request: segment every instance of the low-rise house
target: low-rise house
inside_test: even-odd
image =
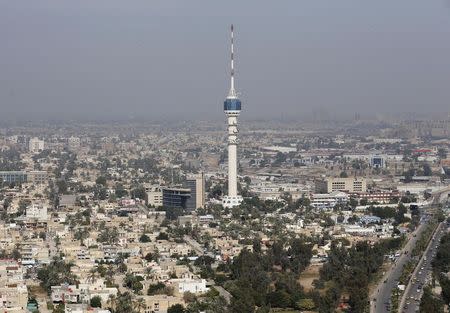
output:
[[[197,295],[200,294],[206,293],[209,289],[206,285],[206,280],[204,279],[194,279],[178,278],[176,279],[171,279],[169,280],[169,284],[173,285],[175,294],[182,295],[186,292],[189,292]]]
[[[81,297],[81,293],[79,289],[78,289],[76,285],[72,285],[65,284],[58,286],[51,286],[51,299],[53,303],[79,303]]]
[[[183,298],[179,297],[163,295],[154,295],[150,296],[140,296],[139,298],[144,299],[145,303],[145,308],[142,313],[167,313],[168,308],[174,305],[178,304],[185,305]]]
[[[26,285],[22,284],[5,284],[7,285],[0,284],[0,310],[5,312],[16,311],[21,312],[25,312],[28,300],[28,293]]]

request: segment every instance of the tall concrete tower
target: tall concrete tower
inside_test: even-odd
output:
[[[241,102],[238,98],[235,88],[234,75],[234,42],[233,25],[231,25],[231,79],[229,92],[224,102],[224,111],[227,117],[228,125],[228,196],[223,197],[223,206],[228,207],[232,207],[238,205],[242,202],[242,197],[237,195],[237,152],[238,138],[237,140],[238,128],[237,119],[241,110]]]

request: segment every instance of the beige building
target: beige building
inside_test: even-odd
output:
[[[43,184],[47,183],[47,181],[48,175],[46,171],[30,171],[28,172],[27,173],[27,181],[36,184]]]
[[[36,153],[44,150],[44,146],[45,144],[44,140],[40,140],[39,138],[35,137],[33,138],[31,138],[29,142],[29,152],[34,153]]]
[[[151,313],[155,312],[162,313],[166,313],[169,307],[170,307],[176,304],[180,304],[184,306],[185,305],[183,300],[181,297],[177,297],[164,295],[154,295],[150,296],[141,296],[140,298],[144,299],[145,303],[145,308],[143,312],[146,313]]]
[[[0,263],[0,310],[6,312],[14,311],[19,312],[25,312],[28,299],[28,291],[23,279],[25,271],[24,267],[17,262],[12,260],[2,260]]]
[[[187,201],[186,205],[188,210],[194,210],[199,208],[203,208],[205,204],[205,182],[204,173],[199,174],[191,175],[187,177],[186,182],[186,187],[191,190],[191,197]]]
[[[367,186],[365,178],[347,177],[349,178],[330,177],[324,181],[316,182],[316,191],[324,193],[331,193],[337,191],[344,191],[352,193],[359,192],[367,192]]]
[[[148,205],[155,207],[161,207],[163,204],[163,195],[161,187],[158,185],[147,185],[145,186],[146,194],[146,201]]]
[[[5,312],[14,311],[21,312],[25,312],[27,304],[28,298],[28,293],[26,285],[19,285],[13,284],[11,285],[5,285],[0,287],[0,310]]]

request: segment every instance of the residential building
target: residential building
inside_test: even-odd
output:
[[[35,219],[39,220],[46,221],[48,217],[47,214],[47,206],[46,206],[42,204],[33,204],[27,208],[26,211],[26,218],[29,219]]]
[[[195,294],[201,294],[205,293],[210,289],[206,287],[206,280],[204,279],[170,279],[170,283],[174,285],[174,291],[180,295],[182,295],[186,292],[189,292]]]
[[[166,313],[169,307],[174,306],[172,305],[180,304],[184,306],[185,304],[182,298],[180,297],[171,296],[165,295],[154,295],[150,296],[142,296],[138,297],[144,299],[145,303],[145,309],[142,311],[145,313]]]
[[[45,144],[44,140],[40,140],[39,138],[35,137],[33,138],[31,138],[29,142],[29,152],[33,153],[37,153],[44,150]]]
[[[0,285],[0,310],[4,312],[16,311],[19,312],[25,312],[28,300],[28,293],[26,285],[22,284],[10,284],[6,285]]]
[[[72,136],[73,137],[68,138],[67,143],[70,150],[74,151],[80,148],[81,145],[80,140],[80,139],[81,138]]]

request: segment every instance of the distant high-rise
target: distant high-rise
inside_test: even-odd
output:
[[[192,211],[199,208],[204,208],[205,202],[205,184],[204,173],[199,174],[191,175],[186,178],[185,186],[191,190],[191,195],[187,202],[186,206],[188,211]]]
[[[231,84],[229,92],[224,104],[224,111],[227,117],[228,123],[228,196],[223,196],[223,205],[226,207],[232,207],[240,204],[242,197],[238,196],[237,191],[237,149],[238,141],[237,137],[238,131],[238,122],[237,117],[239,116],[241,109],[241,102],[238,97],[234,84],[234,42],[233,25],[231,25]]]

